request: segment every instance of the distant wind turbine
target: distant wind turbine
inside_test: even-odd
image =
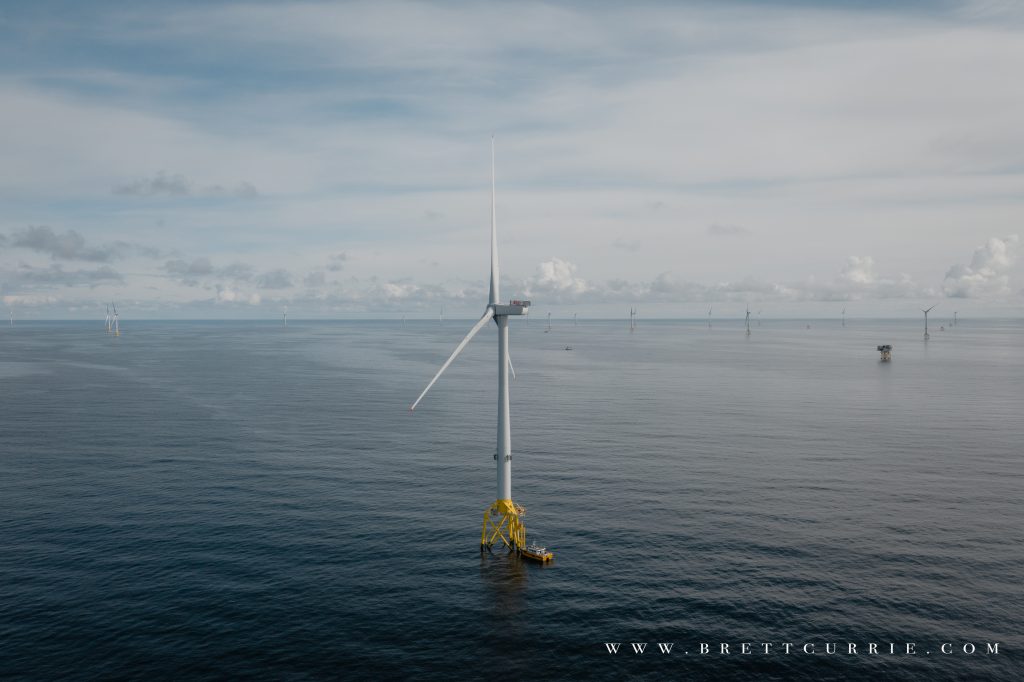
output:
[[[119,327],[119,315],[115,304],[111,303],[113,310],[113,315],[112,324],[113,332],[115,336],[120,336]]]
[[[107,333],[111,332],[112,328],[112,318],[110,312],[110,305],[107,303],[106,310],[105,326]]]
[[[746,335],[751,335],[750,324],[750,314],[749,307],[746,307],[746,316],[745,320],[746,328]]]
[[[846,311],[844,307],[842,310],[842,327],[846,328],[845,327],[845,313]]]
[[[757,326],[761,326],[761,315],[762,311],[760,309],[757,314]]]
[[[707,314],[708,320],[707,318],[707,322],[708,330],[712,328],[711,318],[712,312],[712,307],[709,307],[709,309]]]
[[[10,326],[13,327],[14,325],[14,317],[13,308],[10,308]]]
[[[287,327],[288,325],[287,316],[288,312],[287,305],[284,309],[283,314],[283,326]]]
[[[547,328],[545,329],[545,333],[549,333],[551,330],[551,314],[549,311],[547,314]]]
[[[921,309],[924,314],[925,321],[924,334],[924,339],[926,340],[930,339],[930,335],[928,329],[928,313],[939,304],[936,304],[927,309]]]
[[[528,315],[530,301],[513,300],[507,305],[499,303],[499,263],[497,242],[494,167],[494,150],[492,137],[492,200],[491,223],[491,258],[489,302],[482,316],[455,349],[410,408],[413,411],[433,385],[469,342],[492,319],[498,328],[498,399],[496,464],[497,468],[497,500],[485,511],[481,535],[481,550],[489,548],[499,540],[510,549],[530,557],[546,560],[551,558],[551,554],[542,548],[526,546],[526,531],[522,518],[526,510],[513,502],[511,492],[511,448],[509,394],[509,317]]]

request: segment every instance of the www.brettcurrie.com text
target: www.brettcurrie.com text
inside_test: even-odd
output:
[[[1000,643],[996,642],[944,642],[927,645],[915,642],[888,643],[862,642],[809,642],[805,643],[779,642],[694,643],[688,646],[672,642],[605,642],[604,647],[608,654],[643,655],[647,654],[668,655],[672,654],[717,656],[726,655],[887,655],[915,656],[920,655],[998,655]]]

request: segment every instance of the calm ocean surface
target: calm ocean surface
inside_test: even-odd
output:
[[[0,329],[0,677],[41,679],[140,678],[390,679],[523,678],[692,679],[1021,679],[1024,671],[1024,326],[1018,321],[965,321],[922,342],[920,321],[822,321],[766,320],[746,338],[740,321],[644,322],[630,335],[626,322],[557,322],[549,334],[542,320],[512,323],[513,497],[527,508],[528,535],[555,550],[555,562],[546,568],[478,550],[481,515],[495,497],[496,331],[482,331],[412,415],[407,409],[472,322],[356,322],[228,323],[125,321],[120,339],[105,334],[101,323],[19,323]],[[916,643],[918,655],[825,655],[830,643]],[[820,654],[738,654],[741,642],[815,643]],[[675,642],[672,655],[631,653],[629,642]],[[732,654],[697,655],[699,643],[731,643]],[[893,362],[879,363],[878,343],[893,343]],[[621,654],[608,655],[604,642],[623,642]],[[1000,642],[1000,655],[985,655],[985,642]],[[960,650],[969,641],[980,649],[973,657]],[[945,641],[958,653],[938,654]]]

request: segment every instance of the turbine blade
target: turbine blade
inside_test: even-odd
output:
[[[494,309],[489,307],[477,323],[471,329],[466,336],[458,345],[450,356],[416,400],[410,407],[410,411],[413,411],[429,390],[448,367],[468,343],[486,324],[494,316]]]
[[[515,372],[511,362],[510,355],[508,358],[508,364],[512,377],[513,380],[517,379],[516,378]]]
[[[495,181],[494,138],[492,135],[492,183],[491,248],[491,262],[490,279],[489,304],[493,305],[497,304],[500,296],[499,291],[499,264],[496,231],[496,214]]]

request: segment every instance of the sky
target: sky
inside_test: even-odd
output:
[[[106,302],[116,301],[122,318],[161,319],[312,318],[396,318],[477,317],[486,305],[489,262],[491,135],[495,140],[502,298],[530,297],[535,314],[617,317],[636,305],[644,317],[743,317],[746,305],[768,317],[911,316],[938,302],[947,316],[1019,316],[1024,305],[1024,264],[1019,256],[1024,224],[1024,10],[1013,2],[634,2],[85,3],[0,3],[0,295],[18,319],[104,319]]]

